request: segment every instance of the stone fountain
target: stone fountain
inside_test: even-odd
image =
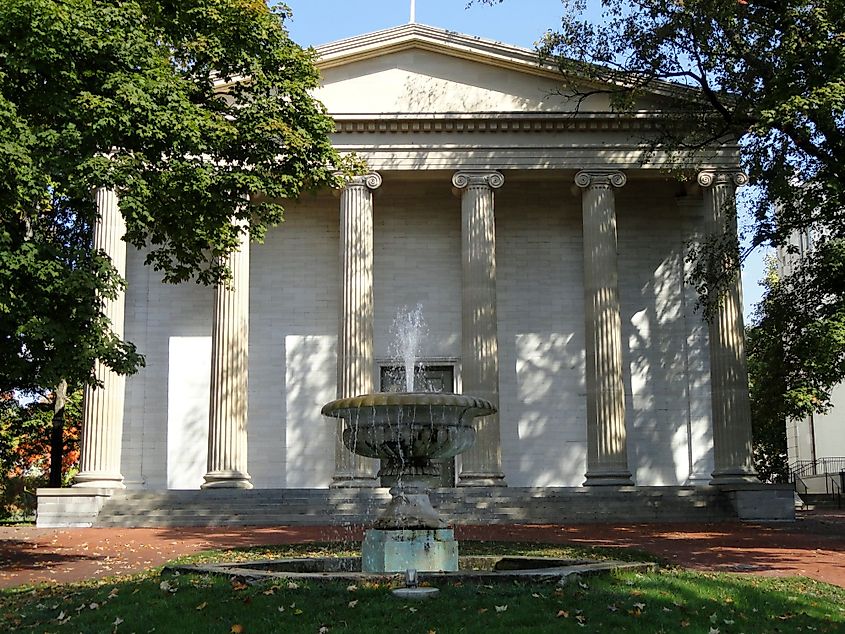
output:
[[[474,417],[494,414],[497,408],[488,401],[465,395],[413,391],[417,351],[425,329],[419,305],[414,312],[398,315],[394,325],[397,361],[404,364],[406,392],[368,394],[332,401],[321,409],[326,416],[346,419],[343,442],[353,453],[382,460],[379,475],[383,484],[390,486],[391,500],[373,528],[366,531],[362,551],[362,568],[363,572],[458,571],[458,550],[453,531],[433,507],[428,492],[439,481],[439,465],[433,461],[454,457],[472,446],[475,441]]]
[[[321,408],[325,416],[344,418],[349,423],[343,434],[344,444],[356,454],[381,459],[380,477],[390,488],[392,499],[372,529],[366,531],[362,551],[362,571],[367,572],[400,572],[410,569],[421,571],[458,571],[458,550],[453,531],[431,505],[428,492],[439,477],[439,467],[433,460],[454,457],[472,446],[475,440],[474,417],[493,414],[497,410],[489,401],[465,395],[434,393],[375,393],[332,401]]]

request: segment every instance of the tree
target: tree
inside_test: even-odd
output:
[[[225,256],[236,248],[241,230],[258,240],[283,217],[280,200],[297,198],[304,190],[339,184],[338,170],[348,169],[352,163],[339,157],[329,142],[334,123],[308,92],[319,82],[312,50],[304,50],[290,40],[283,24],[289,13],[284,5],[271,9],[262,0],[4,0],[0,10],[0,390],[36,390],[66,380],[72,385],[95,382],[91,369],[96,358],[118,373],[134,373],[144,360],[132,344],[115,336],[103,312],[102,299],[114,297],[124,284],[105,253],[91,252],[92,228],[97,217],[91,190],[108,187],[118,193],[128,244],[146,251],[146,263],[161,272],[166,282],[226,283]],[[247,206],[243,198],[250,193],[261,194]]]
[[[687,169],[706,159],[709,148],[739,144],[743,166],[752,184],[747,200],[753,219],[749,239],[751,249],[761,246],[788,246],[791,234],[812,229],[817,239],[815,251],[789,280],[783,279],[770,288],[758,318],[766,332],[782,331],[781,338],[763,337],[754,345],[762,346],[769,342],[784,345],[791,355],[781,364],[774,348],[764,355],[772,364],[765,367],[793,397],[790,417],[825,408],[832,385],[845,378],[845,341],[841,335],[845,314],[845,282],[841,273],[845,258],[845,4],[840,0],[670,0],[601,0],[602,18],[596,25],[582,17],[588,0],[565,0],[561,28],[547,33],[539,45],[541,54],[558,62],[562,71],[562,92],[583,105],[592,94],[607,94],[614,108],[624,111],[636,110],[640,96],[654,90],[665,96],[664,126],[648,143],[642,160],[649,161],[653,150],[659,149],[671,156],[669,167]],[[708,309],[718,302],[724,285],[734,279],[743,258],[729,240],[708,242],[698,258],[694,280]],[[708,262],[732,263],[722,276],[714,276]],[[481,0],[492,5],[504,0]]]
[[[34,499],[31,494],[39,486],[57,486],[69,482],[75,472],[79,457],[82,394],[81,390],[67,392],[64,404],[63,422],[58,453],[52,451],[53,436],[56,432],[55,417],[59,394],[52,392],[46,393],[33,400],[17,398],[11,393],[0,394],[0,497],[2,501],[1,516],[27,515],[34,507]],[[58,474],[58,483],[53,482],[54,474]]]

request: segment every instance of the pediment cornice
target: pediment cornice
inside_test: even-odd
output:
[[[656,129],[661,113],[651,112],[629,113],[610,113],[606,112],[588,113],[564,112],[560,113],[484,113],[476,114],[454,113],[415,113],[333,114],[337,133],[454,133],[506,133],[529,132],[541,133],[571,131],[596,132],[621,131],[647,131]]]

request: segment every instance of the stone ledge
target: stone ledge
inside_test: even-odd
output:
[[[106,488],[92,488],[81,487],[77,488],[40,488],[36,490],[37,503],[36,527],[43,528],[88,527],[93,526],[103,505],[114,494],[114,489]]]
[[[771,485],[759,484],[742,484],[722,487],[722,489],[730,501],[737,515],[738,519],[746,521],[795,521],[794,494],[792,486],[787,484],[782,485],[778,484]]]

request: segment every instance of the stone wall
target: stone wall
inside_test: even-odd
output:
[[[505,185],[496,194],[500,383],[503,468],[511,486],[579,486],[585,467],[584,307],[580,192],[573,190],[569,173],[545,181],[505,172]],[[323,194],[289,207],[284,225],[269,232],[265,244],[252,246],[250,347],[249,472],[258,488],[326,487],[334,468],[333,425],[319,416],[319,406],[335,397],[335,351],[339,300],[338,199]],[[693,309],[695,295],[683,286],[685,242],[690,220],[675,205],[676,184],[663,180],[632,181],[616,192],[629,464],[638,485],[685,484],[712,471],[706,333]],[[147,367],[128,381],[122,470],[129,486],[158,487],[200,485],[205,438],[202,427],[207,417],[208,363],[213,291],[196,285],[162,286],[156,274],[141,266],[142,254],[129,252],[126,335],[147,356]],[[450,172],[403,181],[387,172],[374,200],[375,355],[378,361],[388,357],[389,329],[398,307],[422,304],[430,331],[422,356],[456,363],[459,383],[461,317],[460,200],[450,192]]]

